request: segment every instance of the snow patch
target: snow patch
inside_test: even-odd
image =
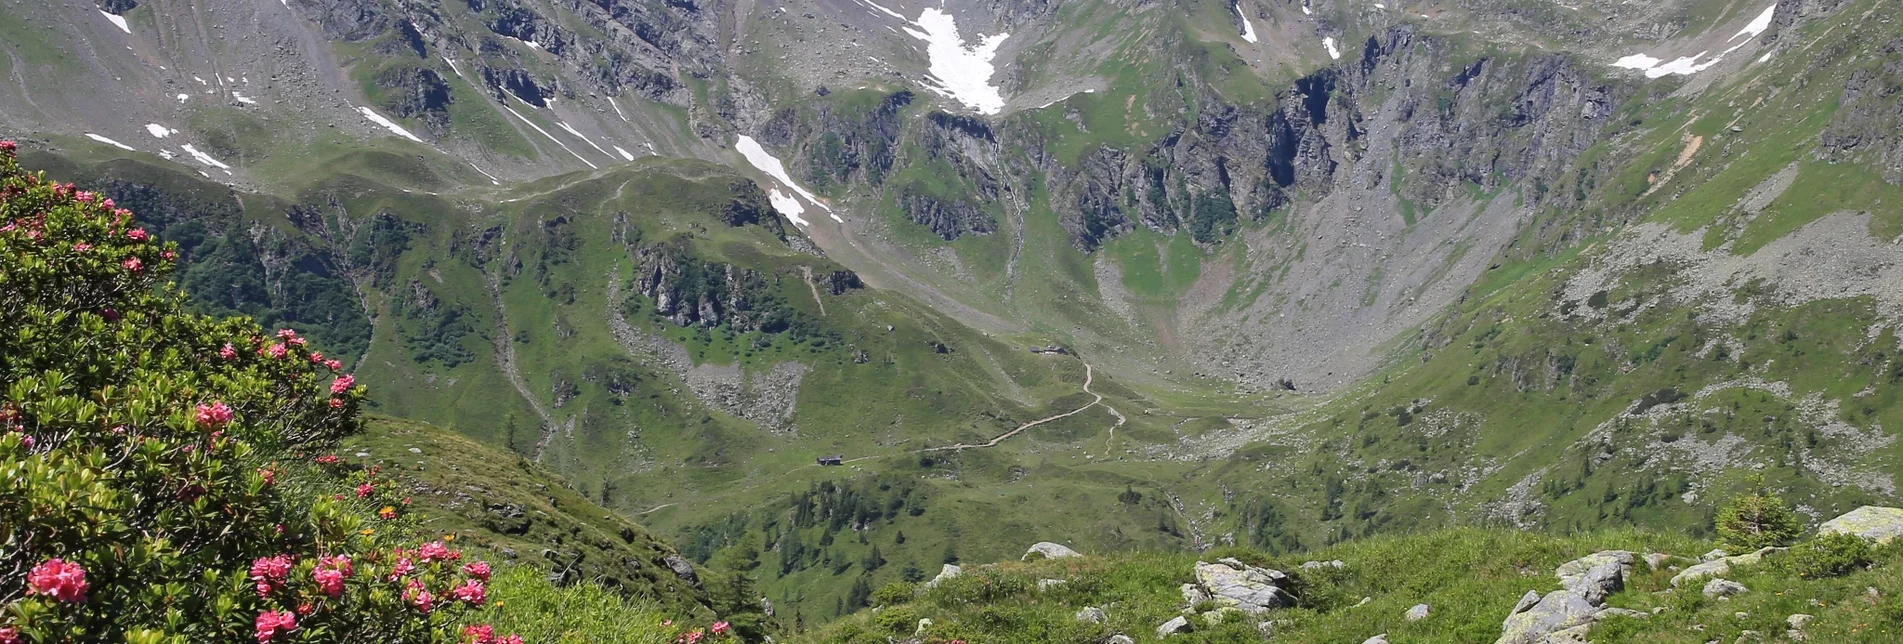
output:
[[[608,100],[617,114],[624,122],[629,120],[628,118],[618,105],[618,104],[613,97],[608,97]]]
[[[598,166],[576,152],[565,144],[561,142],[545,130],[534,123],[522,115],[511,107],[504,105],[505,109],[525,124],[532,128],[593,169],[599,169]]]
[[[96,141],[116,147],[128,151],[135,151],[135,149],[127,145],[106,137],[91,133],[86,133],[85,136]]]
[[[1776,5],[1775,3],[1763,10],[1756,18],[1728,40],[1735,40],[1742,36],[1756,37],[1767,30],[1774,16]]]
[[[864,4],[885,14],[891,17],[906,20],[903,15],[868,0],[859,0]]]
[[[182,103],[186,102],[189,98],[189,94],[180,93],[176,97],[179,102]]]
[[[621,156],[628,161],[632,161],[636,158],[630,152],[618,146],[610,146]]]
[[[1703,51],[1693,56],[1683,57],[1667,62],[1642,53],[1622,57],[1613,63],[1614,68],[1641,70],[1647,78],[1654,79],[1669,75],[1692,75],[1710,68],[1721,62],[1725,56],[1751,43],[1751,38],[1732,45],[1719,54],[1707,60],[1702,60],[1710,51]],[[1734,41],[1742,37],[1755,37],[1767,31],[1775,12],[1775,5],[1765,9],[1742,29],[1731,37],[1727,42]]]
[[[774,209],[798,226],[805,227],[811,225],[803,218],[804,207],[799,200],[781,192],[777,187],[769,191],[769,200]]]
[[[471,163],[471,167],[477,171],[490,179],[493,185],[501,185],[497,178]]]
[[[1095,92],[1094,88],[1089,89],[1085,89],[1080,92],[1076,92],[1048,102],[1034,109],[1044,109],[1061,102],[1065,101],[1079,93],[1090,94]]]
[[[1306,3],[1301,8],[1304,15],[1312,15],[1312,12],[1310,8]]]
[[[1250,43],[1254,43],[1258,42],[1257,36],[1252,23],[1243,10],[1239,2],[1235,2],[1232,6],[1237,16],[1241,19],[1243,29],[1241,36],[1244,40]]]
[[[1613,67],[1642,70],[1647,70],[1656,66],[1662,60],[1643,54],[1634,54],[1619,59],[1613,63]]]
[[[993,61],[999,48],[1009,37],[1008,33],[984,36],[975,44],[967,47],[960,35],[953,16],[937,8],[924,8],[917,19],[908,20],[901,14],[869,0],[856,0],[862,4],[888,16],[904,21],[903,33],[925,42],[929,65],[926,88],[959,102],[982,114],[996,114],[1002,111],[1005,101],[998,87],[991,84],[989,79],[997,72]]]
[[[101,10],[100,13],[107,19],[127,34],[131,34],[132,32],[126,19],[122,16],[117,15]]]
[[[609,154],[606,150],[602,148],[587,137],[562,121],[557,121],[558,126],[573,135],[581,139],[593,147],[604,155]]]
[[[1325,37],[1323,40],[1323,44],[1331,59],[1339,60],[1340,54],[1336,46],[1335,39],[1331,37]]]
[[[443,59],[451,68],[453,73],[454,73],[459,77],[463,77],[463,73],[462,73],[454,60],[445,56]]]
[[[170,129],[158,124],[147,124],[145,127],[150,134],[156,138],[165,138],[179,131]]]
[[[788,175],[781,161],[768,152],[751,136],[741,135],[736,144],[736,148],[755,168],[777,180],[791,190],[828,213],[835,221],[843,223],[843,219],[814,195],[793,181]],[[801,216],[805,209],[789,196],[781,195],[781,198],[772,199],[775,208],[797,224],[806,226],[806,222]],[[779,194],[776,188],[773,194]]]
[[[198,161],[203,164],[223,170],[230,175],[230,166],[200,151],[190,144],[181,146],[181,149]]]
[[[366,107],[359,106],[358,111],[371,121],[398,135],[414,142],[421,143],[425,142],[394,122]]]
[[[254,99],[246,96],[239,92],[233,92],[234,99],[241,103],[249,105],[256,105],[258,102]]]

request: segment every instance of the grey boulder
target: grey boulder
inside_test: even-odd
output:
[[[1030,547],[1022,558],[1024,560],[1032,560],[1040,558],[1057,559],[1083,556],[1081,554],[1065,546],[1050,542],[1039,542]]]
[[[1415,605],[1407,610],[1403,617],[1407,621],[1418,621],[1426,618],[1430,615],[1431,607],[1424,603]]]
[[[1181,633],[1187,633],[1192,631],[1192,627],[1188,619],[1182,616],[1177,616],[1163,623],[1156,628],[1156,633],[1158,637],[1166,637]]]
[[[1276,608],[1293,605],[1295,600],[1283,587],[1289,584],[1289,576],[1279,571],[1249,566],[1233,560],[1216,563],[1199,562],[1194,566],[1197,583],[1210,594],[1220,605],[1231,606],[1252,614],[1258,614]]]
[[[1876,506],[1863,506],[1828,521],[1819,526],[1817,534],[1850,534],[1883,544],[1903,535],[1903,508]]]
[[[1746,587],[1736,582],[1720,578],[1711,580],[1704,585],[1702,592],[1707,597],[1729,597],[1749,591]]]
[[[1502,624],[1502,634],[1495,644],[1532,644],[1554,641],[1550,636],[1579,627],[1589,627],[1599,611],[1583,597],[1569,590],[1557,590],[1547,594],[1530,606],[1511,615]]]

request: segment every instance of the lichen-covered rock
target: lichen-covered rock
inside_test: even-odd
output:
[[[1101,624],[1107,619],[1106,613],[1100,608],[1096,607],[1085,607],[1076,614],[1074,619],[1080,622]]]
[[[1817,531],[1819,535],[1832,534],[1849,534],[1875,541],[1880,544],[1887,543],[1903,535],[1903,508],[1876,506],[1863,506],[1828,521],[1819,526]]]
[[[1051,559],[1057,559],[1082,556],[1081,554],[1065,546],[1050,542],[1039,542],[1030,547],[1022,558],[1024,560]]]
[[[1572,577],[1562,584],[1565,588],[1578,594],[1594,607],[1603,605],[1607,597],[1623,589],[1625,570],[1618,562],[1609,561],[1589,569],[1577,577]]]
[[[1634,553],[1621,550],[1609,550],[1597,552],[1562,564],[1555,570],[1555,575],[1560,578],[1562,587],[1567,587],[1570,580],[1575,580],[1593,569],[1609,563],[1617,564],[1621,567],[1628,570],[1636,559]]]
[[[1175,634],[1192,632],[1193,628],[1187,618],[1182,616],[1178,616],[1169,620],[1158,626],[1155,630],[1158,637],[1167,637]]]
[[[1192,606],[1211,599],[1209,595],[1200,587],[1193,583],[1186,583],[1179,588],[1185,604]]]
[[[1531,607],[1509,616],[1502,625],[1502,634],[1495,644],[1532,644],[1555,641],[1548,637],[1557,633],[1579,627],[1589,627],[1598,612],[1596,608],[1579,595],[1569,590],[1557,590],[1547,594]]]
[[[1262,613],[1274,608],[1293,605],[1293,598],[1282,587],[1288,584],[1288,576],[1279,571],[1249,566],[1238,561],[1230,560],[1212,564],[1199,561],[1195,566],[1195,577],[1202,588],[1208,591],[1215,601],[1254,614]]]
[[[1061,579],[1039,579],[1036,584],[1037,590],[1041,592],[1050,590],[1050,589],[1062,586],[1067,582]]]
[[[1407,621],[1418,621],[1424,619],[1429,616],[1431,609],[1430,605],[1424,603],[1415,605],[1406,611],[1403,618]]]
[[[1707,597],[1729,597],[1749,591],[1743,584],[1720,578],[1711,580],[1704,585],[1702,592]]]
[[[1785,548],[1767,547],[1754,552],[1710,560],[1686,568],[1673,577],[1670,583],[1674,588],[1696,580],[1727,574],[1733,567],[1759,564],[1765,556],[1782,552]]]
[[[1383,633],[1369,638],[1363,641],[1362,644],[1390,644],[1385,633]]]
[[[944,564],[939,574],[932,579],[926,582],[923,587],[928,589],[935,587],[945,580],[957,577],[962,574],[962,570],[959,566],[951,564]]]

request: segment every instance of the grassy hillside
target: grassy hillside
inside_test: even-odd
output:
[[[1501,624],[1528,589],[1544,594],[1559,587],[1552,571],[1561,563],[1606,549],[1685,556],[1655,570],[1640,561],[1605,605],[1648,615],[1604,617],[1589,633],[1593,641],[1648,642],[1702,642],[1784,637],[1790,614],[1813,615],[1802,631],[1813,642],[1890,642],[1903,630],[1903,548],[1880,548],[1871,566],[1840,575],[1820,576],[1788,557],[1734,570],[1727,578],[1744,584],[1750,591],[1723,600],[1706,597],[1697,584],[1674,590],[1668,580],[1715,544],[1690,538],[1634,531],[1598,531],[1563,537],[1509,530],[1451,529],[1406,536],[1377,537],[1297,555],[1276,556],[1250,549],[1226,548],[1201,555],[1113,554],[981,566],[930,589],[899,587],[877,591],[884,605],[796,638],[814,642],[878,642],[919,632],[924,642],[1097,642],[1119,632],[1140,641],[1158,641],[1154,628],[1177,615],[1189,614],[1195,631],[1168,641],[1262,642],[1258,623],[1270,622],[1274,641],[1359,642],[1383,633],[1392,642],[1485,642],[1501,636]],[[1188,610],[1178,586],[1194,582],[1193,563],[1223,557],[1290,573],[1298,604],[1251,618],[1232,615],[1214,626]],[[1078,620],[1078,612],[1088,607],[1101,608],[1106,618],[1101,624]],[[1415,622],[1404,615],[1415,604],[1428,604],[1428,616]],[[1302,568],[1308,561],[1341,561],[1342,567]],[[1062,580],[1063,584],[1039,589],[1042,580]]]

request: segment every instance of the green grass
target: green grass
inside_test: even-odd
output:
[[[1550,572],[1561,563],[1599,550],[1620,549],[1694,557],[1712,544],[1678,536],[1629,531],[1601,531],[1561,537],[1510,530],[1456,529],[1399,537],[1378,537],[1295,556],[1275,556],[1247,549],[1219,548],[1200,557],[1203,562],[1226,556],[1292,573],[1298,606],[1210,627],[1197,615],[1192,642],[1260,642],[1256,621],[1275,621],[1276,640],[1353,643],[1384,632],[1394,642],[1489,641],[1499,636],[1502,621],[1526,590],[1551,591],[1559,585]],[[1155,642],[1154,628],[1184,609],[1178,586],[1192,581],[1193,554],[1087,554],[1082,558],[988,565],[881,609],[932,620],[924,641],[1047,642],[1096,642],[1116,632]],[[1903,588],[1903,548],[1883,549],[1874,568],[1837,578],[1805,579],[1773,559],[1763,565],[1739,568],[1732,576],[1752,590],[1728,602],[1705,600],[1698,587],[1670,590],[1671,570],[1650,570],[1641,562],[1609,604],[1648,612],[1659,606],[1663,611],[1649,619],[1608,619],[1590,634],[1597,641],[1681,642],[1732,641],[1745,630],[1782,635],[1785,616],[1800,612],[1818,616],[1807,631],[1816,641],[1888,642],[1903,628],[1903,607],[1893,595]],[[818,642],[876,642],[888,635],[909,635],[912,621],[905,622],[906,633],[890,632],[878,615],[863,612],[795,640]],[[1100,625],[1076,622],[1073,615],[1086,606],[1102,607],[1109,619]],[[1430,617],[1413,623],[1402,618],[1409,606],[1430,604]],[[1303,570],[1300,562],[1341,560],[1343,569]],[[1044,592],[1035,589],[1039,579],[1062,579],[1065,585]],[[1878,601],[1866,600],[1864,587],[1878,588]]]

